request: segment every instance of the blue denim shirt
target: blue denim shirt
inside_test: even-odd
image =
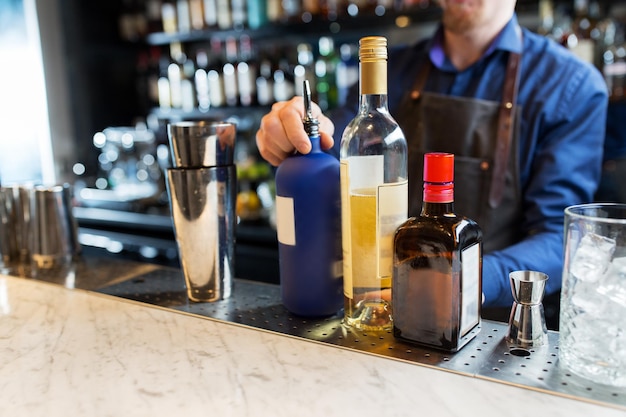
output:
[[[518,21],[514,15],[482,57],[473,65],[462,71],[456,70],[444,53],[441,42],[443,33],[441,26],[432,38],[419,41],[411,45],[394,47],[389,51],[388,74],[389,107],[392,116],[400,104],[403,96],[411,87],[423,62],[428,59],[434,63],[424,90],[455,96],[468,97],[500,102],[509,51],[521,51],[522,56],[517,104],[521,106],[520,147],[518,151],[524,216],[521,228],[525,237],[517,243],[504,249],[485,254],[483,261],[483,291],[485,295],[485,306],[510,306],[513,301],[507,274],[515,270],[536,270],[549,274],[546,293],[551,294],[561,289],[563,257],[563,217],[566,206],[592,201],[600,179],[608,98],[607,88],[599,71],[589,64],[582,62],[566,49],[549,39],[524,29],[522,39],[517,35]],[[349,107],[338,109],[330,115],[335,125],[335,146],[332,152],[338,156],[341,136],[348,122],[356,113],[358,106],[358,86],[354,86],[348,98]]]

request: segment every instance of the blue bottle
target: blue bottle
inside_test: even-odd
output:
[[[276,218],[279,247],[279,264],[282,301],[285,307],[293,314],[310,317],[328,316],[338,313],[343,306],[342,253],[341,244],[341,212],[339,163],[337,159],[321,150],[318,120],[312,117],[310,88],[308,82],[304,81],[305,115],[303,123],[312,144],[312,151],[305,155],[297,153],[284,160],[276,171]]]

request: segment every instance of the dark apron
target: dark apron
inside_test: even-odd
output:
[[[409,216],[418,216],[421,210],[423,187],[423,157],[426,152],[447,152],[455,154],[455,213],[474,219],[483,230],[483,248],[485,253],[503,248],[521,240],[522,207],[518,161],[519,113],[516,103],[520,55],[510,52],[501,103],[475,99],[447,96],[423,91],[430,67],[430,61],[423,66],[411,90],[406,94],[394,116],[404,131],[408,144],[409,180]]]

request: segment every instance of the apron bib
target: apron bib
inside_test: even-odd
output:
[[[447,96],[423,91],[430,67],[430,62],[423,66],[412,88],[403,98],[399,109],[394,115],[404,132],[408,143],[409,183],[409,216],[417,216],[421,212],[423,185],[423,159],[426,152],[447,152],[455,154],[455,174],[454,179],[455,213],[474,219],[483,230],[483,247],[485,253],[503,248],[521,240],[520,228],[522,217],[520,179],[518,163],[519,113],[516,103],[520,54],[510,53],[501,103],[477,99]]]

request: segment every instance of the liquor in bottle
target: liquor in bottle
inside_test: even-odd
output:
[[[399,339],[454,353],[460,349],[476,335],[480,320],[482,263],[482,233],[480,227],[471,219],[455,214],[454,209],[454,155],[446,153],[427,153],[424,159],[424,180],[423,203],[420,215],[409,219],[397,229],[394,240],[394,260],[392,290],[393,334]]]
[[[398,226],[406,220],[408,215],[407,144],[404,134],[388,110],[387,83],[387,41],[385,37],[373,36],[362,38],[359,43],[359,112],[346,128],[341,139],[340,156],[342,203],[342,232],[344,263],[344,292],[345,324],[363,330],[387,330],[392,328],[391,307],[391,284],[393,253],[393,235]]]
[[[311,90],[306,79],[303,83],[305,110],[304,127],[310,138],[312,149],[308,154],[294,154],[284,160],[276,171],[276,203],[277,233],[279,244],[279,260],[281,295],[284,306],[292,313],[303,316],[326,316],[338,313],[341,309],[343,301],[342,284],[342,274],[340,190],[339,163],[336,158],[322,151],[320,146],[319,121],[311,115]]]

